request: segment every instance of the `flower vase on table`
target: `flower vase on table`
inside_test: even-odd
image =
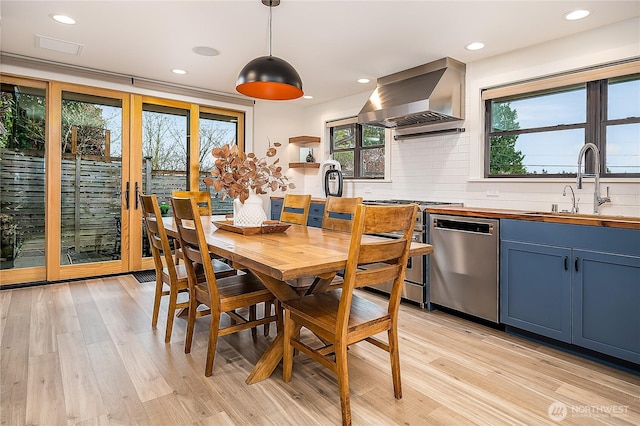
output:
[[[263,208],[263,201],[261,197],[256,194],[255,190],[251,189],[249,192],[249,197],[242,203],[239,198],[234,199],[233,208],[234,211],[233,216],[234,226],[247,227],[261,226],[263,222],[267,220],[266,214]]]

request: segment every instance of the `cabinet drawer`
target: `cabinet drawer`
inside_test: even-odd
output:
[[[271,215],[271,220],[279,220],[282,208],[283,200],[271,200],[271,212],[270,217]]]

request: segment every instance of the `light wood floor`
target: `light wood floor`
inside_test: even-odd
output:
[[[270,340],[260,335],[254,342],[248,331],[220,338],[212,377],[204,377],[208,317],[198,319],[192,355],[183,354],[184,320],[176,320],[171,344],[164,344],[164,319],[155,331],[151,329],[153,283],[140,284],[130,275],[121,276],[0,292],[1,383],[1,425],[130,424],[157,425],[201,424],[222,425],[329,425],[341,423],[336,380],[330,371],[300,354],[295,360],[292,382],[283,384],[279,367],[270,379],[248,387],[243,381]],[[400,342],[403,400],[394,400],[387,354],[365,342],[351,347],[349,363],[353,418],[356,425],[423,425],[438,424],[523,425],[556,424],[547,412],[554,401],[564,404],[566,416],[560,424],[640,424],[640,376],[597,363],[440,312],[428,312],[406,305],[400,312]],[[365,294],[373,300],[380,300],[377,295]]]

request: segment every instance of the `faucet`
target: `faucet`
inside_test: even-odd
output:
[[[577,189],[582,189],[582,181],[583,177],[594,177],[595,184],[594,193],[594,213],[592,214],[598,215],[599,213],[598,209],[600,205],[611,201],[609,197],[609,187],[607,187],[607,196],[603,198],[600,195],[600,185],[599,181],[600,173],[600,166],[599,151],[596,145],[592,143],[586,143],[581,149],[578,156],[577,179]],[[584,158],[588,149],[593,150],[594,158],[594,173],[590,174],[582,173],[581,169],[583,156]],[[585,171],[586,169],[586,162],[585,164]]]
[[[567,187],[571,192],[572,202],[571,213],[577,213],[579,212],[579,208],[577,202],[578,200],[579,202],[579,197],[576,202],[576,200],[575,193],[573,189],[570,185],[565,185],[562,195],[566,197],[567,191]]]

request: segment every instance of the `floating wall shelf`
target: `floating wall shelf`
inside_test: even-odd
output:
[[[294,163],[289,163],[289,168],[306,168],[315,169],[319,168],[320,164],[319,163],[311,162],[296,162]]]

